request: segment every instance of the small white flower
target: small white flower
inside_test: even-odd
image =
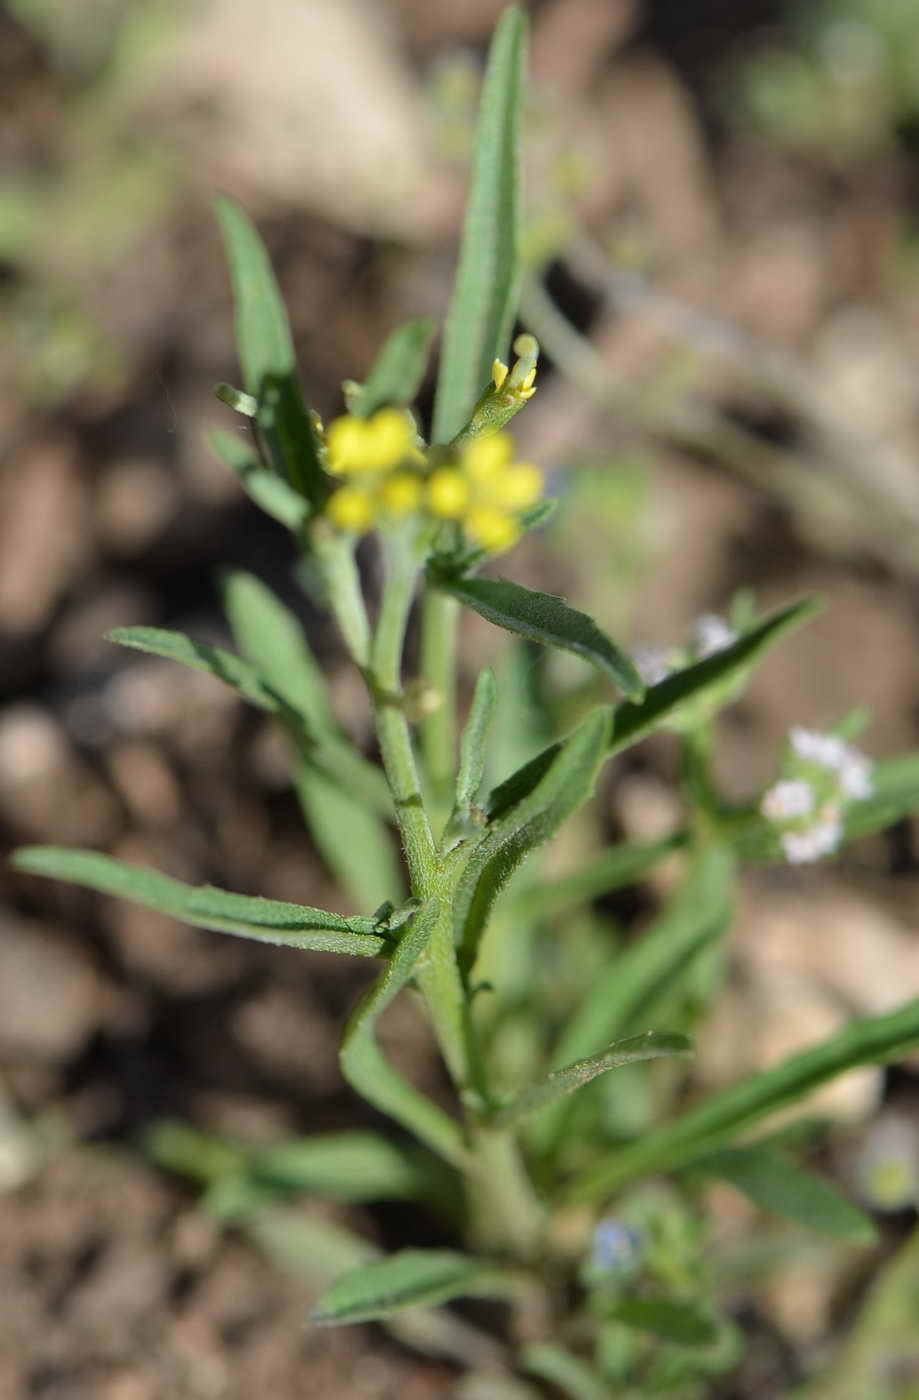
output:
[[[779,839],[786,858],[791,864],[810,863],[834,852],[838,847],[842,838],[842,825],[838,818],[833,817],[822,821],[802,832],[785,832]]]
[[[807,761],[815,762],[831,770],[840,770],[845,762],[848,748],[843,741],[835,736],[799,727],[793,727],[789,736],[792,748],[797,756]]]
[[[649,645],[638,649],[633,658],[634,663],[639,674],[647,686],[653,686],[666,679],[671,672],[671,668],[668,661],[668,653],[664,647]]]
[[[804,779],[797,778],[779,781],[766,791],[761,801],[760,810],[767,819],[775,823],[779,823],[808,815],[814,809],[815,795],[812,786]]]
[[[737,632],[718,614],[707,613],[698,617],[694,622],[692,632],[695,654],[701,660],[723,650],[737,640]]]
[[[841,770],[841,784],[844,795],[851,800],[862,800],[870,796],[874,789],[871,773],[873,764],[867,757],[854,748],[848,748]]]

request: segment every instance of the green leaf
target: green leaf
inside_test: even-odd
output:
[[[520,6],[506,8],[493,36],[481,100],[473,169],[458,269],[442,344],[433,427],[433,442],[447,442],[461,431],[490,376],[493,359],[506,357],[518,300],[520,280],[521,208],[519,155],[524,76],[526,18]]]
[[[403,883],[395,847],[388,828],[378,814],[389,816],[393,807],[382,772],[366,760],[337,730],[321,669],[307,643],[299,621],[261,581],[244,571],[228,571],[221,578],[223,600],[235,641],[256,667],[260,680],[303,724],[288,725],[299,749],[294,782],[308,828],[327,866],[360,907],[373,907],[385,899],[401,900]]]
[[[255,668],[238,656],[221,647],[198,641],[174,630],[152,627],[120,627],[106,633],[107,639],[117,644],[174,661],[212,675],[234,688],[246,699],[257,706],[270,712],[278,713],[278,701],[263,684]]]
[[[718,1327],[709,1315],[693,1304],[671,1300],[633,1297],[621,1300],[607,1315],[631,1327],[650,1332],[665,1340],[685,1346],[709,1346],[718,1340]]]
[[[255,418],[258,410],[258,402],[253,396],[242,391],[229,383],[221,382],[215,386],[215,394],[217,399],[245,417]]]
[[[681,709],[751,665],[784,634],[810,618],[818,606],[811,600],[803,600],[775,612],[730,646],[693,665],[673,674],[649,689],[640,703],[625,700],[613,708],[609,747],[609,755],[623,751],[677,715]],[[530,792],[553,761],[559,745],[553,744],[536,756],[492,791],[489,803],[489,819],[495,819]]]
[[[494,1113],[493,1120],[498,1127],[511,1127],[531,1114],[546,1108],[573,1093],[599,1076],[623,1065],[668,1056],[690,1057],[693,1052],[693,1042],[684,1034],[648,1031],[640,1035],[616,1042],[599,1053],[583,1058],[554,1071],[522,1092],[518,1097]]]
[[[439,919],[446,915],[439,900],[431,899],[422,905],[406,928],[382,975],[375,980],[361,999],[348,1021],[340,1052],[341,1071],[351,1086],[376,1108],[399,1121],[436,1152],[454,1165],[461,1163],[465,1155],[461,1130],[458,1123],[395,1071],[384,1058],[375,1036],[375,1022],[413,974],[434,933]]]
[[[644,693],[644,686],[631,661],[587,614],[571,607],[560,597],[530,589],[511,581],[471,577],[455,577],[434,573],[434,584],[497,626],[537,643],[571,652],[589,661],[609,677],[626,695],[640,698]]]
[[[326,1198],[353,1203],[392,1199],[413,1199],[431,1195],[433,1165],[437,1166],[437,1181],[442,1182],[445,1174],[439,1165],[423,1159],[418,1151],[400,1147],[378,1134],[367,1131],[350,1131],[292,1139],[253,1153],[248,1166],[249,1173],[256,1181],[290,1190],[314,1192]]]
[[[300,530],[310,516],[310,507],[306,500],[285,481],[260,463],[254,448],[235,435],[221,430],[214,430],[206,435],[206,441],[217,457],[237,475],[244,489],[256,505],[265,513],[293,532]]]
[[[240,207],[223,195],[216,202],[216,211],[230,268],[236,308],[236,335],[245,388],[258,402],[256,421],[278,473],[292,483],[314,507],[322,501],[326,490],[325,478],[320,465],[313,429],[303,403],[288,320],[266,250],[256,229]]]
[[[489,827],[471,854],[457,887],[454,903],[454,930],[460,962],[466,973],[472,970],[482,934],[496,897],[525,856],[552,837],[570,814],[590,798],[608,742],[610,716],[608,710],[596,710],[557,748],[552,761],[530,792]]]
[[[913,752],[880,761],[875,764],[872,774],[874,789],[869,798],[851,804],[847,809],[845,819],[846,840],[853,839],[886,827],[919,809],[919,752]]]
[[[506,1286],[499,1271],[488,1261],[450,1251],[405,1249],[385,1258],[369,1262],[342,1277],[323,1293],[310,1314],[310,1321],[319,1324],[340,1324],[378,1320],[404,1308],[440,1304],[456,1297],[503,1292]]]
[[[434,327],[431,319],[426,317],[413,320],[397,328],[388,338],[373,365],[363,385],[355,387],[353,413],[359,417],[369,417],[380,408],[388,405],[405,406],[414,401],[425,375],[428,353]]]
[[[99,853],[49,846],[21,847],[11,858],[15,868],[31,873],[60,879],[138,903],[194,926],[294,948],[372,956],[387,952],[391,946],[385,923],[371,918],[349,918],[300,905],[232,893],[209,886],[191,886],[144,867],[138,867]]]
[[[691,1172],[726,1180],[762,1209],[784,1216],[820,1233],[835,1238],[871,1243],[877,1239],[876,1227],[867,1215],[844,1197],[828,1182],[799,1166],[783,1153],[770,1146],[754,1145],[727,1148],[690,1164]]]
[[[560,1037],[551,1060],[555,1067],[588,1053],[591,1047],[643,1029],[651,1022],[672,1014],[672,999],[701,954],[718,941],[729,923],[735,866],[728,847],[713,844],[700,849],[673,900],[660,918],[613,958],[605,968],[600,969]],[[545,1154],[567,1139],[575,1104],[560,1102],[530,1129],[533,1143]]]
[[[560,1345],[553,1343],[540,1343],[526,1346],[521,1352],[520,1363],[524,1370],[548,1382],[572,1400],[610,1400],[610,1389],[588,1364]]]
[[[255,666],[226,649],[192,639],[177,631],[149,627],[115,628],[107,636],[113,642],[184,664],[212,675],[235,689],[249,702],[281,718],[296,731],[312,764],[334,782],[348,787],[360,801],[386,817],[392,814],[392,802],[384,776],[378,768],[360,755],[350,744],[331,733],[318,734],[310,722],[308,711],[309,696],[298,695],[296,707],[269,685]]]
[[[461,811],[468,809],[477,797],[483,778],[486,759],[486,742],[494,714],[497,695],[495,675],[490,667],[485,667],[479,672],[467,721],[460,742],[460,758],[456,786],[456,808]]]
[[[809,1094],[815,1088],[851,1068],[863,1064],[886,1063],[919,1044],[919,999],[915,999],[893,1013],[857,1019],[828,1039],[705,1099],[702,1103],[582,1174],[573,1184],[570,1195],[577,1200],[604,1198],[638,1176],[661,1170],[675,1170],[716,1149],[759,1120]]]

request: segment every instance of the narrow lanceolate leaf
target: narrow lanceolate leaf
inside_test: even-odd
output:
[[[236,643],[255,666],[261,682],[283,703],[282,715],[298,748],[294,784],[310,832],[327,865],[359,907],[374,908],[384,899],[401,899],[402,880],[394,843],[382,815],[391,815],[391,802],[383,775],[341,735],[336,727],[321,668],[309,647],[298,620],[260,580],[242,571],[228,571],[221,579],[225,609]],[[290,723],[291,714],[300,722]]]
[[[633,1297],[623,1299],[608,1315],[634,1328],[650,1332],[663,1339],[684,1346],[711,1346],[718,1338],[718,1326],[707,1313],[693,1304],[674,1300]]]
[[[448,1161],[458,1165],[464,1158],[462,1135],[458,1124],[392,1068],[383,1056],[375,1036],[376,1020],[414,973],[418,961],[425,952],[443,912],[439,900],[431,899],[421,906],[403,933],[384,971],[363,996],[349,1019],[340,1051],[340,1061],[344,1077],[359,1094],[381,1111],[396,1119]]]
[[[453,1174],[418,1149],[400,1147],[378,1134],[366,1130],[340,1133],[318,1134],[299,1139],[289,1139],[277,1145],[253,1152],[248,1165],[248,1173],[258,1182],[283,1189],[314,1192],[324,1197],[354,1203],[390,1199],[412,1199],[429,1196]]]
[[[602,1198],[634,1178],[659,1170],[674,1170],[726,1144],[734,1136],[770,1114],[802,1098],[822,1084],[853,1067],[864,1064],[887,1063],[919,1044],[919,998],[892,1013],[858,1019],[826,1040],[705,1099],[700,1105],[616,1153],[575,1180],[570,1195],[579,1200]]]
[[[812,600],[805,600],[775,612],[730,646],[695,664],[676,673],[649,689],[641,702],[624,701],[613,708],[608,753],[612,755],[628,748],[676,716],[683,707],[748,667],[783,635],[812,616],[817,606]],[[529,793],[553,761],[560,745],[552,744],[497,787],[491,794],[488,812],[490,820],[498,817]]]
[[[489,666],[479,672],[468,718],[460,742],[460,758],[456,786],[456,805],[459,810],[467,809],[476,800],[483,778],[486,759],[486,744],[495,709],[497,694],[495,675]]]
[[[222,430],[214,430],[207,435],[207,442],[217,457],[237,475],[244,489],[258,507],[291,531],[298,531],[310,516],[310,507],[306,500],[283,479],[261,464],[254,447],[233,434]]]
[[[448,442],[462,430],[483,388],[489,381],[494,358],[505,358],[519,296],[521,225],[520,160],[519,153],[525,53],[526,19],[519,5],[505,10],[493,37],[481,100],[473,169],[458,269],[442,344],[433,429],[434,442]]]
[[[627,1064],[663,1057],[690,1057],[693,1051],[693,1042],[684,1034],[650,1031],[615,1043],[601,1052],[576,1061],[552,1072],[495,1113],[493,1121],[500,1127],[508,1127],[566,1097],[608,1071]]]
[[[257,668],[241,657],[221,647],[198,641],[174,630],[148,627],[116,628],[107,637],[115,643],[184,664],[212,675],[235,689],[249,702],[281,718],[296,731],[309,753],[311,763],[335,782],[346,786],[364,803],[385,816],[391,815],[392,804],[383,774],[349,744],[332,734],[316,733],[303,706],[295,707],[266,682]]]
[[[831,1237],[869,1243],[876,1239],[877,1232],[871,1219],[822,1178],[800,1167],[783,1153],[769,1145],[755,1145],[726,1148],[690,1164],[691,1172],[728,1181],[762,1209],[784,1216],[806,1227]]]
[[[434,576],[435,584],[493,624],[537,643],[571,652],[590,662],[609,677],[617,687],[630,697],[641,699],[645,688],[632,662],[587,614],[571,607],[560,597],[530,589],[511,581],[471,577]]]
[[[152,627],[123,627],[114,629],[107,634],[107,639],[117,644],[174,661],[212,675],[234,688],[248,701],[265,710],[277,712],[277,700],[263,684],[255,668],[235,654],[221,647],[193,639],[175,630]]]
[[[368,417],[382,407],[389,405],[409,405],[414,401],[425,375],[428,353],[433,331],[433,322],[428,318],[418,318],[397,328],[385,342],[363,385],[354,387],[352,412],[359,417]]]
[[[229,264],[236,308],[236,336],[245,389],[257,402],[256,422],[277,472],[293,484],[315,506],[321,501],[325,488],[311,423],[303,403],[288,320],[266,250],[255,227],[239,207],[227,197],[220,197],[215,205]]]
[[[608,743],[610,714],[608,710],[596,710],[558,747],[553,759],[531,791],[497,821],[491,824],[472,852],[459,883],[454,901],[454,930],[461,964],[467,973],[473,967],[481,935],[498,894],[523,859],[533,850],[551,838],[570,814],[590,798]]]
[[[20,848],[11,859],[19,870],[72,882],[137,903],[194,926],[294,948],[370,956],[386,953],[393,946],[386,927],[371,918],[349,918],[300,905],[232,893],[209,886],[190,886],[163,874],[90,851],[41,846]]]
[[[552,1057],[555,1066],[585,1054],[594,1045],[640,1031],[669,1012],[675,995],[696,964],[696,960],[722,936],[729,923],[735,864],[727,847],[713,844],[702,848],[696,855],[686,877],[665,912],[631,944],[613,958],[607,968],[601,969],[560,1037]],[[535,1125],[535,1140],[544,1152],[564,1140],[573,1105],[560,1102]]]
[[[366,1264],[341,1278],[323,1293],[310,1314],[310,1322],[322,1324],[341,1324],[378,1320],[404,1308],[440,1304],[456,1297],[506,1292],[507,1281],[490,1261],[445,1250],[406,1250]]]

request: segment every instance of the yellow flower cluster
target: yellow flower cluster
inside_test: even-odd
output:
[[[513,441],[509,434],[499,433],[474,439],[459,451],[455,463],[437,468],[427,483],[426,502],[429,513],[438,518],[458,521],[472,540],[492,552],[505,550],[515,543],[522,530],[516,513],[537,502],[542,490],[542,473],[531,463],[514,461]]]
[[[327,464],[330,474],[346,479],[327,500],[326,515],[339,529],[362,534],[380,520],[399,518],[418,511],[437,520],[458,522],[472,541],[493,552],[509,549],[522,532],[516,513],[538,501],[542,488],[542,476],[535,464],[514,461],[513,440],[503,432],[475,438],[430,472],[417,445],[411,417],[398,409],[384,408],[365,420],[346,415],[331,423],[325,435]]]

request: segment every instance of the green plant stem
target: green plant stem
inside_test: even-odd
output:
[[[402,682],[402,657],[406,628],[417,576],[417,566],[397,539],[384,541],[385,575],[378,621],[372,644],[368,679],[374,708],[378,739],[385,772],[392,792],[407,861],[412,890],[418,898],[425,899],[434,893],[435,845],[422,795],[410,732],[403,705]]]
[[[384,542],[385,576],[379,617],[371,651],[370,683],[381,755],[393,797],[409,871],[412,893],[421,900],[443,892],[445,911],[416,970],[416,979],[424,996],[444,1058],[457,1085],[462,1090],[469,1082],[469,1061],[463,989],[456,958],[451,917],[452,873],[439,862],[421,790],[409,728],[402,704],[402,657],[406,628],[418,571],[405,541],[394,536]]]
[[[362,668],[371,695],[383,765],[393,797],[413,894],[420,899],[441,896],[444,911],[414,972],[444,1058],[460,1093],[470,1102],[470,1089],[482,1110],[490,1104],[484,1068],[474,1040],[474,1031],[456,955],[452,917],[453,889],[462,864],[456,855],[439,856],[422,794],[410,730],[403,706],[402,667],[405,634],[419,571],[408,540],[394,534],[384,540],[384,581],[377,625]],[[484,1125],[470,1109],[466,1112],[471,1155],[467,1178],[473,1233],[483,1246],[518,1259],[528,1259],[536,1254],[545,1219],[512,1134]],[[455,688],[455,614],[451,599],[435,598],[427,622],[433,683],[441,690],[445,713],[427,737],[428,773],[452,785]],[[362,603],[357,610],[350,582],[356,584],[356,569],[349,575],[340,554],[329,548],[324,559],[333,606],[356,660],[360,654]]]
[[[452,808],[454,772],[456,757],[456,649],[459,606],[455,599],[438,589],[426,587],[422,602],[421,666],[423,675],[438,701],[437,708],[425,716],[421,728],[422,752],[434,827],[439,836]]]
[[[473,1166],[468,1175],[469,1202],[474,1246],[487,1252],[506,1253],[523,1262],[538,1255],[545,1224],[545,1211],[535,1193],[513,1133],[477,1123],[472,1131]]]

